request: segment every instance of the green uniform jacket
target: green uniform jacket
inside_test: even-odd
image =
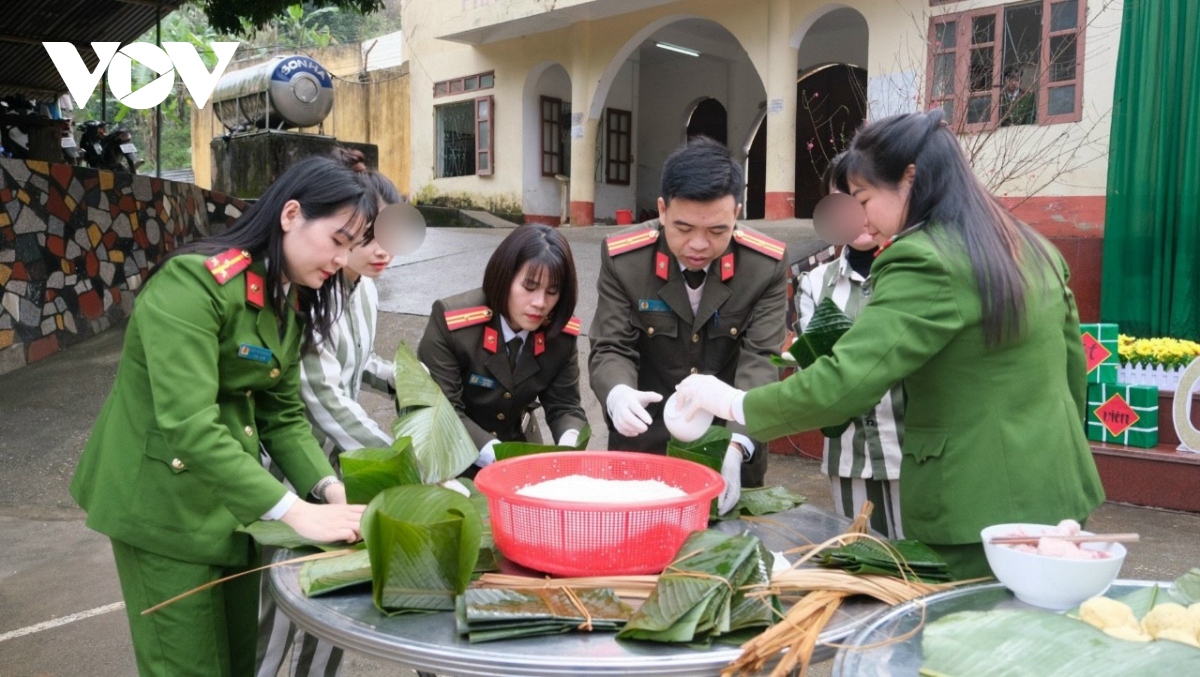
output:
[[[260,442],[303,497],[319,479],[334,473],[312,435],[299,394],[300,327],[295,314],[289,311],[282,339],[271,305],[261,309],[247,296],[262,298],[263,265],[257,261],[244,273],[231,275],[221,285],[199,255],[184,255],[168,260],[139,293],[127,330],[115,384],[97,420],[71,484],[71,494],[87,514],[87,526],[113,538],[151,552],[195,563],[234,566],[248,564],[250,538],[234,530],[259,519],[285,495],[287,489],[260,465]],[[271,351],[269,356],[259,350],[238,351],[243,345]]]
[[[551,445],[568,429],[581,430],[587,423],[580,396],[577,343],[578,323],[574,321],[555,337],[548,337],[542,332],[532,332],[527,336],[514,372],[509,365],[500,322],[500,315],[488,309],[483,291],[477,289],[434,302],[427,326],[418,348],[418,356],[454,407],[477,447],[481,447],[494,438],[502,442],[527,441],[522,426],[523,415],[540,401],[553,437]],[[453,331],[447,326],[447,315],[464,318]],[[543,348],[536,347],[540,335]]]
[[[903,380],[908,399],[900,476],[901,506],[905,535],[934,544],[978,544],[982,527],[1009,522],[1056,523],[1064,518],[1085,519],[1105,498],[1083,429],[1086,386],[1085,365],[1074,298],[1066,284],[1067,268],[1057,250],[1045,242],[1063,273],[1062,284],[1047,264],[1027,253],[1025,270],[1029,279],[1023,339],[1000,350],[986,350],[981,325],[981,303],[969,260],[961,247],[918,230],[896,240],[879,255],[872,269],[873,297],[830,355],[784,381],[748,392],[743,404],[749,431],[767,439],[841,422],[871,407],[895,383]]]
[[[612,388],[619,384],[663,395],[664,401],[646,407],[654,421],[646,432],[631,438],[617,433],[605,412],[609,430],[609,449],[664,453],[670,437],[662,418],[662,406],[679,382],[692,373],[711,374],[743,390],[778,381],[779,372],[769,358],[780,353],[786,332],[786,254],[783,245],[738,224],[727,250],[709,267],[697,313],[693,313],[678,262],[670,252],[657,219],[611,235],[601,253],[597,307],[590,333],[589,375],[592,389],[603,407]],[[762,486],[769,450],[758,441],[752,462],[743,465],[742,480],[744,486]],[[729,426],[732,431],[756,438],[735,422]],[[650,241],[636,235],[653,229]]]

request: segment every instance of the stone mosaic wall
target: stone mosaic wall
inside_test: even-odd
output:
[[[195,186],[151,177],[101,171],[58,163],[0,159],[0,374],[31,363],[104,330],[130,315],[134,296],[152,265],[182,243],[226,229],[240,215],[245,203]]]

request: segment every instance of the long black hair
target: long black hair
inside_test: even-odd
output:
[[[315,219],[330,216],[348,207],[354,209],[344,228],[351,239],[368,239],[373,236],[373,221],[378,212],[378,196],[367,178],[367,171],[360,153],[355,159],[342,154],[337,157],[315,156],[301,160],[279,177],[230,229],[220,234],[184,245],[163,260],[155,271],[173,257],[188,254],[213,255],[235,248],[247,251],[254,259],[266,261],[265,291],[267,301],[280,319],[288,316],[288,298],[283,282],[286,268],[282,245],[284,234],[280,219],[284,206],[291,200],[298,202],[305,219]],[[298,316],[302,330],[304,352],[310,350],[316,341],[330,338],[340,305],[338,300],[343,293],[344,281],[340,271],[316,290],[297,284]]]
[[[550,324],[546,333],[551,338],[557,335],[570,320],[577,301],[577,277],[572,253],[566,238],[554,228],[541,224],[526,224],[514,229],[498,246],[485,267],[483,289],[487,303],[495,312],[506,314],[512,282],[515,276],[527,262],[531,267],[530,274],[537,276],[544,271],[548,285],[559,287],[559,298],[550,314]]]
[[[1033,229],[1011,215],[974,175],[940,108],[929,112],[897,115],[868,124],[855,137],[839,168],[849,180],[873,186],[897,187],[909,166],[916,168],[907,203],[907,211],[901,233],[922,223],[936,241],[947,238],[960,244],[968,255],[981,299],[983,331],[986,345],[993,349],[1021,337],[1030,282],[1020,265],[1024,257],[1034,255],[1056,270],[1045,242]]]

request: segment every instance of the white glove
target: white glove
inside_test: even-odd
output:
[[[557,446],[565,446],[574,447],[577,443],[579,435],[579,430],[573,429],[567,429],[562,435],[557,442]]]
[[[730,511],[739,501],[741,493],[741,475],[742,453],[735,445],[729,445],[722,465],[721,474],[725,482],[725,488],[718,500],[718,514],[723,515]]]
[[[450,479],[438,484],[438,486],[454,491],[468,498],[470,497],[470,493],[468,489],[456,479]]]
[[[481,468],[487,467],[496,461],[494,447],[499,443],[499,439],[492,439],[481,448],[479,456],[475,463],[475,465]]]
[[[742,405],[745,392],[731,386],[714,376],[695,374],[687,377],[675,387],[682,402],[684,419],[689,421],[699,409],[712,413],[715,417],[744,424],[745,420]]]
[[[617,432],[628,437],[633,437],[647,431],[649,425],[653,420],[650,414],[646,411],[645,406],[662,400],[662,395],[654,392],[636,390],[624,384],[618,384],[612,388],[606,399],[606,403],[609,415]]]

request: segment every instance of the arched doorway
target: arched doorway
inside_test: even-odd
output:
[[[695,136],[705,136],[726,145],[728,138],[728,117],[725,107],[717,100],[713,98],[706,98],[699,103],[691,113],[686,128],[686,135],[689,140]]]
[[[565,186],[555,177],[570,176],[570,143],[571,83],[569,75],[562,65],[552,62],[545,62],[532,69],[526,79],[523,95],[523,183],[522,206],[526,221],[558,226],[563,219],[562,199]]]
[[[797,83],[796,154],[795,189],[795,217],[800,218],[811,218],[816,204],[823,195],[822,177],[831,159],[847,147],[853,136],[866,118],[866,101],[867,73],[865,69],[847,64],[829,64],[817,67],[801,75]]]

